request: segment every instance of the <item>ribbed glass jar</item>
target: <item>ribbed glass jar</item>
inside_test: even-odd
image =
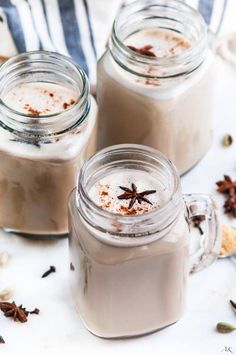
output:
[[[136,336],[152,332],[174,323],[180,319],[185,309],[187,279],[190,270],[195,272],[211,264],[217,257],[220,247],[220,234],[216,208],[210,196],[202,195],[182,195],[179,178],[173,165],[159,152],[151,148],[139,145],[117,145],[103,150],[94,155],[81,170],[77,188],[73,190],[69,202],[69,218],[70,274],[72,293],[76,307],[85,326],[93,333],[102,337],[112,338]],[[152,204],[136,201],[130,209],[126,200],[119,199],[119,194],[124,192],[120,186],[120,180],[128,176],[126,188],[130,188],[131,179],[136,185],[138,191],[146,184],[151,182],[155,188],[155,192],[146,196],[152,198]],[[202,224],[203,236],[196,231],[193,240],[199,242],[189,262],[190,226],[191,217],[204,215],[206,221]],[[118,213],[108,209],[112,206],[119,206]],[[119,191],[117,195],[110,195],[115,190]],[[95,201],[100,201],[98,205]]]
[[[97,110],[95,101],[90,97],[88,79],[82,70],[68,58],[56,53],[37,51],[18,55],[10,59],[0,67],[0,214],[0,226],[6,230],[33,235],[62,235],[68,232],[67,209],[67,201],[69,194],[76,184],[76,178],[83,163],[96,149],[96,116]]]
[[[98,63],[98,80],[97,95],[99,110],[99,148],[124,143],[144,144],[160,150],[175,164],[180,174],[185,173],[201,159],[210,147],[212,138],[213,94],[213,87],[216,71],[214,65],[214,57],[208,45],[207,36],[207,28],[201,15],[182,1],[174,0],[138,0],[123,8],[115,20],[109,42],[107,50]]]

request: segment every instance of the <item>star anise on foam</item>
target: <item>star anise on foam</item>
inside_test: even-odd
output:
[[[139,54],[152,57],[156,57],[155,53],[150,50],[154,47],[150,45],[146,45],[140,48],[137,48],[131,45],[126,46],[133,51]]]
[[[232,181],[232,180],[228,175],[224,175],[224,180],[216,182],[216,183],[218,187],[217,191],[221,192],[222,193],[228,194],[229,196],[233,196],[236,192],[236,181]]]
[[[18,306],[16,306],[15,302],[9,303],[11,302],[0,302],[0,310],[4,313],[5,317],[12,317],[14,321],[18,321],[22,323],[27,322],[27,318],[29,314],[39,314],[39,310],[36,308],[32,311],[27,311],[22,305]]]
[[[120,186],[120,190],[121,189],[126,192],[116,197],[121,200],[123,199],[127,200],[130,199],[130,203],[129,204],[128,209],[131,209],[135,203],[136,201],[140,204],[143,202],[145,202],[152,205],[152,203],[144,196],[152,194],[156,192],[156,190],[146,190],[142,192],[138,192],[137,190],[137,186],[133,183],[131,185],[131,189],[126,187]]]

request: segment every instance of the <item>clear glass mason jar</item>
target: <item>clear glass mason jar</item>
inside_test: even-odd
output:
[[[0,211],[0,226],[9,231],[37,235],[62,235],[68,232],[67,200],[71,191],[75,186],[80,167],[89,156],[96,151],[96,118],[97,112],[96,103],[89,93],[89,84],[85,73],[70,59],[60,54],[42,51],[36,51],[18,55],[10,59],[1,66],[0,71]],[[64,103],[65,96],[71,94],[74,99]],[[45,110],[41,112],[37,108],[43,106]]]
[[[117,145],[100,151],[85,164],[81,170],[77,189],[73,190],[69,202],[69,221],[70,277],[73,297],[81,318],[87,329],[96,335],[108,338],[135,336],[152,332],[174,323],[179,320],[185,310],[186,284],[189,272],[195,272],[211,264],[217,257],[220,247],[219,220],[214,202],[209,195],[181,195],[180,181],[175,168],[170,161],[157,151],[151,148],[139,145]],[[156,180],[167,194],[165,202],[158,208],[139,215],[130,213],[123,215],[101,208],[91,196],[91,189],[97,182],[101,183],[104,177],[113,176],[109,181],[115,181],[113,173],[123,175],[141,173]],[[196,228],[192,229],[191,258],[189,263],[189,253],[191,218],[201,215],[206,218],[201,227],[203,232],[202,236]],[[136,202],[134,206],[139,210],[141,205]]]
[[[199,13],[181,1],[175,0],[138,0],[123,8],[115,19],[107,50],[98,63],[98,74],[97,97],[99,110],[98,119],[99,123],[98,140],[99,149],[114,144],[126,143],[143,144],[159,150],[167,156],[176,166],[180,174],[185,173],[201,159],[210,147],[212,138],[213,92],[213,84],[216,73],[214,57],[208,46],[206,26],[203,19]],[[152,48],[140,53],[140,45],[143,50],[148,46]]]

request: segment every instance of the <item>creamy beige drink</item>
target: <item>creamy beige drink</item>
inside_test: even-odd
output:
[[[189,16],[185,14],[185,5],[176,1],[176,11],[180,13],[179,22],[165,23],[167,11],[172,11],[166,7],[158,6],[159,0],[151,2],[158,7],[156,21],[150,19],[143,10],[143,20],[141,9],[145,4],[140,1],[140,12],[136,14],[138,4],[128,6],[118,17],[114,25],[108,50],[99,61],[98,68],[98,82],[97,95],[99,107],[99,148],[114,144],[125,143],[143,144],[156,148],[165,154],[177,167],[180,174],[184,173],[197,163],[204,155],[210,147],[212,135],[213,84],[216,71],[213,64],[213,56],[210,51],[206,49],[205,35],[205,27],[199,15],[188,8]],[[149,9],[150,13],[155,17],[154,9]],[[176,15],[169,13],[170,19]],[[185,18],[181,24],[181,15]]]
[[[189,39],[178,33],[169,29],[155,28],[141,30],[131,35],[124,40],[124,44],[131,50],[138,53],[152,57],[161,58],[171,58],[176,55],[180,55],[187,50],[192,47],[192,43]]]
[[[214,201],[208,195],[185,195],[183,200],[176,170],[169,160],[156,150],[140,145],[125,144],[110,147],[98,152],[84,164],[79,176],[77,188],[73,190],[69,200],[69,228],[70,274],[71,284],[74,301],[81,318],[88,330],[101,337],[112,338],[135,336],[148,333],[172,324],[179,320],[185,309],[186,283],[189,271],[195,272],[211,264],[216,258],[221,246],[220,237],[219,222]],[[193,216],[204,216],[205,220],[201,226],[203,234],[197,233],[191,236],[188,224]],[[188,253],[191,237],[194,243],[191,243],[191,259],[189,264]]]
[[[49,115],[57,114],[64,111],[72,106],[78,99],[79,93],[74,90],[70,88],[65,87],[56,84],[44,82],[27,82],[25,83],[19,84],[12,88],[2,99],[5,105],[9,107],[19,113],[36,116]]]
[[[68,232],[67,201],[69,194],[76,184],[76,178],[83,163],[96,149],[96,105],[93,99],[87,98],[82,106],[81,91],[79,87],[54,81],[49,82],[46,78],[45,81],[35,80],[37,81],[28,80],[11,84],[1,89],[1,95],[2,104],[0,108],[0,162],[0,227],[21,233],[36,234],[63,234]]]
[[[121,168],[110,171],[106,174],[96,170],[96,177],[88,182],[88,199],[110,216],[113,232],[104,230],[109,227],[108,219],[100,220],[98,215],[94,215],[89,222],[89,215],[83,219],[83,206],[79,196],[76,197],[76,191],[72,194],[70,206],[70,241],[72,290],[77,308],[83,321],[88,329],[97,335],[104,337],[118,337],[133,336],[148,333],[174,323],[182,316],[185,306],[185,294],[186,288],[189,233],[182,205],[173,224],[162,231],[163,226],[155,227],[156,232],[145,232],[141,229],[147,222],[151,225],[151,216],[166,207],[172,194],[169,182],[163,184],[155,171],[148,172],[141,168]],[[154,217],[154,223],[162,221],[161,215]],[[124,223],[123,218],[129,218],[129,223]],[[96,228],[97,223],[101,223],[101,228]],[[169,219],[167,211],[164,217]],[[135,218],[144,218],[143,222],[140,220]]]

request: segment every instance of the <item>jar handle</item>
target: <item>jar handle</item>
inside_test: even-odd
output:
[[[218,210],[215,202],[210,195],[200,194],[188,194],[183,196],[187,211],[187,221],[189,225],[191,238],[190,247],[190,273],[194,273],[203,269],[213,263],[217,258],[219,254],[221,246],[221,228]],[[202,221],[198,228],[192,228],[197,216],[202,216]]]

